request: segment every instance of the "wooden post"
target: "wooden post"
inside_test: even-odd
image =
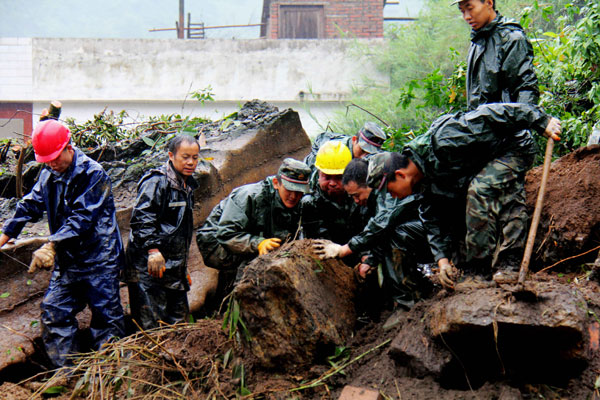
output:
[[[179,0],[179,14],[178,35],[178,39],[184,39],[185,22],[184,19],[184,0]]]
[[[25,158],[28,151],[30,142],[27,139],[21,149],[17,163],[16,168],[15,174],[16,190],[16,197],[20,199],[23,197],[23,167]],[[60,116],[62,106],[61,102],[55,100],[50,103],[50,107],[47,109],[45,109],[41,112],[40,121],[44,121],[50,119],[58,120]]]

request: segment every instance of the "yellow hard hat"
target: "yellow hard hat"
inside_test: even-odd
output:
[[[337,140],[332,140],[327,142],[320,147],[316,156],[315,166],[322,172],[329,175],[342,175],[347,165],[352,160],[352,155],[349,148],[341,141]]]

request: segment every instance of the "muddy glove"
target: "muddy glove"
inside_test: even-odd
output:
[[[438,262],[439,268],[439,278],[440,282],[444,288],[450,289],[454,289],[454,281],[456,277],[456,273],[455,269],[452,264],[449,260],[444,258]]]
[[[343,246],[332,242],[328,240],[320,239],[314,240],[312,246],[314,251],[321,260],[335,258],[340,257],[343,249]]]
[[[39,268],[53,268],[54,264],[56,252],[55,251],[53,242],[48,242],[35,251],[32,258],[28,272],[31,273],[35,272]]]
[[[367,264],[363,263],[358,263],[354,268],[354,273],[356,280],[360,283],[364,283],[367,277],[367,275],[371,274],[373,272],[374,268]]]
[[[264,239],[258,246],[259,255],[264,255],[275,249],[280,247],[281,243],[281,239],[277,238],[271,238],[267,239]]]
[[[152,277],[157,278],[162,278],[164,273],[166,269],[165,259],[164,258],[158,249],[149,250],[148,261],[148,272]]]
[[[553,117],[552,116],[549,120],[545,130],[544,135],[545,136],[552,139],[556,141],[560,141],[560,133],[562,132],[561,121]]]

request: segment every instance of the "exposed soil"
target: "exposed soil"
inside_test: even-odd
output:
[[[553,162],[550,171],[540,223],[536,240],[535,253],[537,267],[548,266],[561,260],[584,252],[600,245],[600,185],[600,144],[581,148]],[[538,167],[528,172],[526,179],[527,202],[531,212],[533,212],[540,183],[542,170]],[[556,268],[574,267],[594,260],[599,252],[595,251],[584,257],[577,258],[561,264]]]

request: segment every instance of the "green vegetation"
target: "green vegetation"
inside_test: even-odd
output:
[[[379,87],[367,79],[361,90],[355,90],[351,101],[388,122],[391,138],[387,144],[388,148],[397,150],[412,137],[410,130],[416,135],[426,132],[431,122],[441,114],[465,109],[465,70],[470,28],[463,20],[457,8],[448,6],[449,0],[429,0],[419,20],[411,24],[393,27],[386,32],[389,42],[374,54],[372,48],[358,48],[358,54],[372,54],[380,71],[390,75],[390,87]],[[570,3],[564,0],[550,2],[514,0],[498,0],[497,6],[501,14],[520,20],[534,46],[536,66],[542,94],[540,104],[550,113],[563,121],[563,139],[556,147],[555,153],[562,155],[586,144],[594,122],[599,119],[600,89],[600,15],[598,3],[581,1]],[[365,121],[373,118],[356,107],[339,114],[332,126],[332,130],[354,134]]]

